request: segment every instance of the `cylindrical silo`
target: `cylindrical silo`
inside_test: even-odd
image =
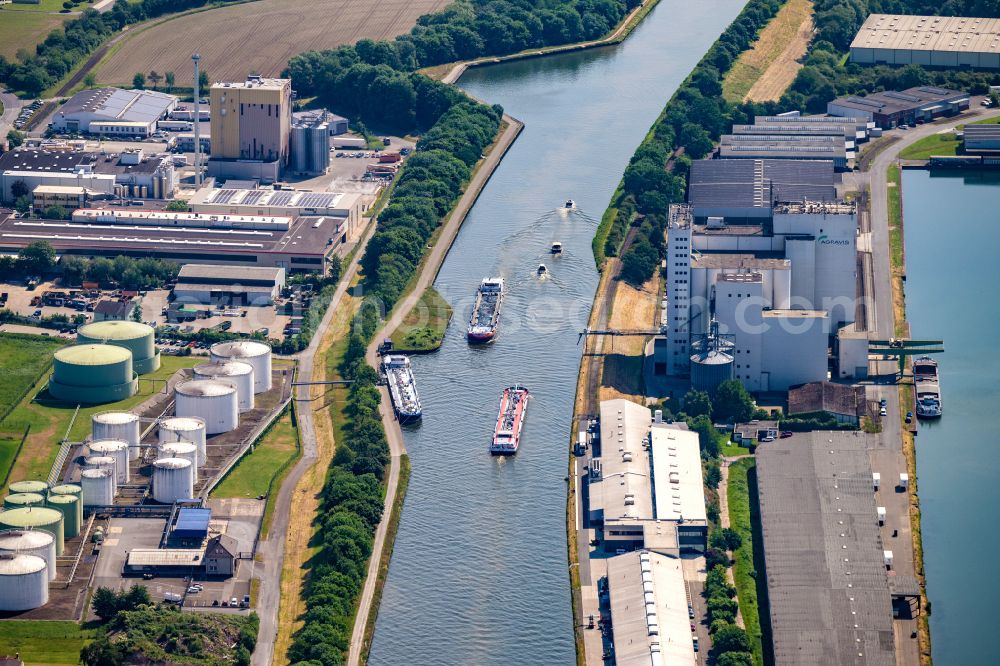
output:
[[[48,589],[49,575],[46,561],[35,555],[7,553],[0,553],[0,611],[25,611],[41,607],[48,602]]]
[[[187,460],[192,463],[193,471],[193,479],[194,483],[198,483],[198,454],[196,445],[188,442],[174,442],[161,445],[158,454],[158,459],[175,458]]]
[[[221,363],[207,363],[193,367],[193,376],[195,380],[211,380],[232,385],[237,389],[239,412],[245,412],[254,408],[254,367],[248,363],[240,361],[230,361]]]
[[[64,535],[67,539],[75,537],[80,533],[83,515],[83,507],[82,498],[78,495],[74,495],[66,494],[62,495],[56,494],[50,494],[45,505],[49,508],[61,511],[64,517]]]
[[[119,401],[135,395],[139,381],[133,371],[131,351],[122,347],[99,344],[88,344],[66,347],[55,352],[52,375],[49,380],[48,391],[53,398],[76,404],[93,404]]]
[[[92,416],[92,439],[97,440],[113,439],[127,441],[129,448],[129,460],[139,459],[141,430],[139,416],[129,412],[102,412]]]
[[[63,516],[62,512],[47,507],[29,507],[0,512],[0,530],[12,529],[17,530],[40,530],[48,532],[54,536],[56,544],[56,555],[62,555],[64,547],[64,537]]]
[[[37,505],[43,506],[45,502],[45,497],[38,493],[14,493],[9,495],[4,499],[3,504],[5,509],[10,509],[19,508]]]
[[[115,462],[116,478],[116,485],[123,485],[129,483],[130,478],[129,465],[129,447],[127,442],[123,440],[113,440],[102,440],[94,441],[89,444],[90,451],[93,456],[104,456],[113,458]]]
[[[308,162],[308,152],[307,129],[303,124],[293,124],[290,131],[289,142],[290,140],[291,168],[292,172],[301,174],[307,172]]]
[[[49,489],[49,495],[81,495],[82,489],[78,484],[60,484]]]
[[[112,493],[113,495],[117,493],[117,465],[114,457],[99,455],[85,458],[84,463],[84,467],[91,470],[98,469],[104,469],[110,471],[112,475],[113,490]]]
[[[109,469],[85,469],[81,474],[82,499],[84,507],[101,506],[110,506],[114,504],[115,490],[115,476],[113,471]]]
[[[46,563],[49,581],[56,579],[56,549],[54,537],[48,532],[32,530],[30,531],[16,530],[0,532],[0,554],[7,553],[13,553],[27,555],[32,555],[42,558]]]
[[[11,483],[8,489],[10,494],[19,493],[45,493],[48,489],[48,482],[37,480],[27,480]]]
[[[260,342],[245,340],[216,343],[210,350],[210,358],[212,362],[241,361],[248,363],[254,367],[254,393],[260,393],[271,389],[272,383],[271,360],[271,346]]]
[[[714,396],[716,390],[722,382],[733,379],[734,373],[733,357],[724,351],[716,350],[709,350],[704,352],[697,352],[690,357],[690,373],[692,389],[700,391],[705,391]]]
[[[238,424],[238,392],[232,385],[206,380],[191,380],[176,386],[175,410],[177,417],[197,417],[202,419],[206,426],[206,433],[210,435],[228,432],[236,428]]]
[[[158,503],[171,504],[179,500],[192,498],[194,491],[194,468],[190,461],[177,458],[167,458],[154,461],[153,488],[153,497]]]
[[[188,442],[196,445],[198,452],[198,465],[203,466],[207,460],[206,433],[206,426],[203,419],[195,417],[170,417],[159,421],[159,445],[174,442]]]
[[[132,354],[133,370],[141,375],[156,371],[160,365],[160,356],[154,345],[155,332],[153,328],[143,323],[131,321],[107,320],[84,325],[78,329],[77,340],[79,344],[106,344],[128,349]]]

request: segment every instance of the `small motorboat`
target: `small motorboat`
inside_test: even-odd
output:
[[[561,242],[556,241],[551,244],[550,253],[554,255],[562,253],[563,248]]]
[[[567,199],[564,206],[567,209],[572,209],[576,207],[575,201],[571,199]]]
[[[547,267],[543,264],[539,264],[538,268],[537,269],[537,274],[540,276],[545,275],[547,272]]]

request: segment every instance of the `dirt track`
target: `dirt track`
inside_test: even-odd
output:
[[[805,54],[814,29],[811,13],[802,22],[792,39],[788,41],[786,47],[754,84],[746,96],[746,100],[759,102],[779,99],[784,92],[791,84],[802,65],[798,62]]]

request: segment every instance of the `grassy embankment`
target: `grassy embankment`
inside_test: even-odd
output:
[[[36,392],[33,388],[0,424],[0,432],[22,432],[30,424],[31,430],[24,448],[15,462],[11,480],[45,479],[48,475],[53,461],[59,449],[59,443],[65,434],[76,409],[76,405],[36,402],[32,401]],[[83,406],[68,435],[72,440],[81,441],[91,431],[91,416],[97,412],[122,410],[127,411],[145,400],[155,393],[161,392],[170,376],[179,369],[193,366],[204,361],[204,357],[196,356],[183,357],[163,356],[160,370],[140,377],[138,395],[115,403]],[[40,400],[47,398],[47,392],[41,391]],[[39,386],[46,380],[44,376],[39,380]]]
[[[401,324],[393,333],[391,337],[394,349],[407,353],[432,351],[438,349],[443,341],[446,330],[453,314],[452,309],[446,300],[431,286],[426,289],[413,309],[408,313]]]
[[[813,3],[809,0],[788,0],[771,21],[760,33],[759,37],[753,48],[741,54],[723,80],[723,98],[732,103],[741,103],[754,86],[777,61],[785,51],[791,41],[795,39],[802,25],[812,15]],[[798,69],[794,62],[785,66],[791,69],[791,78],[786,77],[789,83]]]
[[[905,295],[904,291],[905,259],[901,181],[899,167],[893,164],[887,171],[888,190],[887,195],[890,238],[890,264],[896,337],[905,337],[908,333],[908,325],[905,319]],[[901,384],[899,392],[899,417],[902,423],[903,450],[911,485],[909,514],[914,555],[914,570],[922,590],[926,589],[922,540],[921,517],[919,502],[914,435],[905,422],[905,414],[913,405],[913,386],[908,384]],[[921,599],[918,638],[921,664],[931,664],[931,641],[929,623],[930,610],[925,593]]]
[[[949,131],[932,135],[919,140],[904,149],[900,153],[900,158],[906,160],[926,160],[933,156],[954,156],[964,154],[963,142],[956,136],[955,132]],[[1000,124],[1000,116],[977,121],[970,124]],[[959,125],[955,129],[960,132],[965,125]]]
[[[759,536],[755,542],[753,526],[756,518],[759,533],[759,519],[756,496],[755,458],[745,458],[730,465],[727,488],[727,494],[730,524],[742,537],[742,546],[733,553],[734,560],[733,573],[741,613],[747,634],[750,639],[755,666],[763,666],[763,646],[760,616],[761,610],[758,600],[758,580],[763,580],[758,575],[757,561],[763,562]]]
[[[95,637],[95,631],[70,621],[44,621],[0,620],[0,655],[13,655],[18,652],[24,662],[33,666],[75,666],[80,663],[80,650]]]
[[[298,430],[290,407],[275,423],[260,440],[251,453],[247,454],[212,492],[211,496],[219,498],[250,498],[267,495],[261,530],[262,537],[266,537],[273,517],[274,501],[284,479],[301,454]]]

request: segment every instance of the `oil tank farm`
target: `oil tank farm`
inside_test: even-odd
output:
[[[121,347],[129,350],[132,354],[133,369],[139,376],[156,371],[160,366],[160,357],[155,345],[155,332],[153,328],[140,322],[111,320],[87,324],[79,328],[77,334],[77,344],[104,344]]]
[[[89,456],[84,459],[84,465],[85,469],[105,469],[112,472],[116,489],[117,487],[117,463],[115,457],[98,454]]]
[[[160,421],[159,425],[158,438],[160,446],[174,442],[188,442],[194,444],[198,451],[198,465],[204,465],[207,459],[206,436],[206,425],[203,419],[196,417],[169,417]]]
[[[46,507],[62,512],[64,519],[64,534],[65,538],[72,538],[78,535],[81,529],[83,517],[83,508],[82,499],[79,495],[67,494],[50,494],[46,501]]]
[[[107,457],[113,459],[116,476],[116,484],[121,486],[130,482],[129,463],[129,450],[128,443],[123,440],[113,440],[100,440],[91,442],[89,445],[90,450],[93,457]]]
[[[153,497],[158,503],[171,504],[179,500],[192,498],[194,482],[194,470],[191,461],[177,458],[164,458],[154,462],[153,479]]]
[[[177,417],[197,417],[204,421],[207,435],[229,432],[238,426],[238,399],[237,390],[232,385],[206,380],[193,380],[177,385],[175,399],[175,411]]]
[[[140,443],[141,431],[139,417],[133,413],[125,412],[110,411],[98,413],[92,416],[92,440],[122,440],[127,442],[129,449],[129,460],[135,460],[139,458],[140,452]]]
[[[55,351],[53,370],[48,386],[49,392],[56,399],[77,404],[95,404],[119,401],[136,394],[138,381],[132,367],[132,352],[122,347],[100,344],[87,344],[68,347]]]
[[[0,530],[39,530],[47,532],[53,535],[56,545],[56,555],[62,555],[64,547],[63,515],[60,511],[43,507],[29,507],[9,510],[0,513]]]
[[[5,509],[12,509],[33,506],[37,505],[40,506],[44,505],[45,499],[43,495],[36,493],[16,493],[8,495],[4,500],[3,503]]]
[[[158,455],[158,459],[174,458],[187,460],[192,464],[193,474],[193,482],[197,484],[198,478],[198,452],[195,444],[187,442],[175,442],[162,445],[159,450]]]
[[[271,362],[271,346],[255,341],[241,340],[217,343],[210,348],[210,358],[213,363],[217,363],[229,361],[240,361],[248,363],[253,366],[254,386],[254,393],[260,393],[270,390],[272,385]]]
[[[197,380],[212,380],[234,386],[237,390],[239,412],[242,413],[254,409],[254,367],[248,363],[240,361],[221,362],[201,364],[193,368],[193,377]]]
[[[8,486],[9,493],[13,494],[18,493],[37,493],[42,494],[48,491],[48,483],[38,480],[25,480],[12,483]]]
[[[110,506],[114,503],[115,491],[115,476],[113,471],[108,469],[86,469],[81,472],[82,501],[84,507],[101,506]]]
[[[32,555],[42,558],[46,564],[49,581],[56,579],[56,556],[55,539],[50,533],[41,531],[8,530],[0,533],[0,554],[13,554]]]
[[[48,574],[46,561],[35,555],[8,553],[0,553],[0,611],[25,611],[41,607],[48,602]]]

